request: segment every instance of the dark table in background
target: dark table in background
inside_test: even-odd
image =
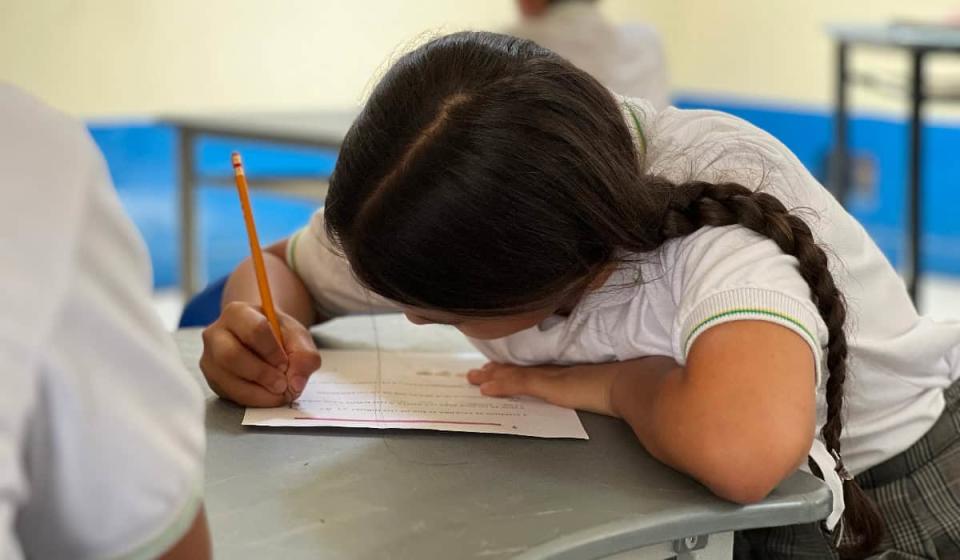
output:
[[[930,101],[949,101],[960,102],[960,90],[939,92],[932,89],[925,81],[924,68],[932,53],[960,54],[960,29],[947,26],[912,24],[891,24],[887,25],[833,25],[828,27],[828,32],[836,43],[835,154],[831,187],[842,203],[850,189],[850,160],[848,152],[848,85],[853,84],[889,89],[906,90],[910,106],[908,145],[907,209],[906,224],[908,243],[906,274],[907,288],[914,302],[918,304],[917,289],[921,274],[922,246],[922,158],[923,150],[922,125],[924,104]],[[849,66],[849,51],[853,46],[876,47],[902,50],[910,57],[909,81],[904,85],[876,75],[852,72]]]

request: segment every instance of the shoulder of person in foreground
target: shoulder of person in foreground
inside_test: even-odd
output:
[[[178,358],[174,344],[151,308],[149,266],[145,247],[121,209],[102,158],[83,126],[14,88],[0,85],[0,182],[0,255],[14,263],[0,281],[0,302],[6,310],[0,320],[0,360],[4,390],[0,394],[0,455],[23,458],[0,467],[0,549],[5,555],[35,557],[114,557],[153,558],[169,552],[171,558],[209,558],[209,539],[201,502],[204,445],[202,392]]]

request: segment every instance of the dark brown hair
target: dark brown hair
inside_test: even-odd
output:
[[[383,77],[347,135],[331,179],[325,213],[327,228],[346,254],[358,279],[375,292],[403,304],[469,315],[499,315],[552,305],[578,292],[602,268],[624,253],[640,254],[654,252],[669,239],[686,236],[703,227],[738,224],[773,239],[784,252],[796,257],[813,299],[829,330],[827,398],[828,416],[821,433],[827,447],[839,457],[844,383],[846,372],[845,303],[827,266],[827,257],[802,219],[791,214],[776,197],[732,183],[713,184],[695,181],[678,184],[645,173],[619,104],[599,83],[558,56],[529,41],[491,33],[465,32],[439,37],[403,56]],[[858,555],[876,546],[883,529],[879,515],[853,481],[845,482],[847,555]]]

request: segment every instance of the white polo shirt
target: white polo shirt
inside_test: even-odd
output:
[[[849,373],[845,387],[846,402],[842,450],[848,470],[857,474],[903,451],[925,434],[944,409],[943,390],[960,376],[960,322],[939,322],[918,315],[899,277],[866,232],[809,173],[788,149],[767,133],[735,117],[715,111],[667,109],[658,113],[648,102],[620,100],[647,170],[680,181],[695,178],[711,181],[730,180],[771,193],[804,218],[828,253],[831,271],[848,304]],[[584,296],[568,318],[551,318],[540,325],[499,340],[472,342],[491,360],[528,365],[547,363],[600,363],[656,355],[669,356],[683,365],[693,341],[710,327],[739,319],[766,320],[790,328],[808,342],[817,359],[818,430],[826,420],[824,348],[828,340],[827,329],[810,298],[810,290],[798,272],[796,258],[783,254],[773,241],[739,226],[704,228],[687,237],[668,241],[657,253],[633,256],[638,264],[623,264],[601,289]],[[320,309],[328,316],[365,311],[372,300],[374,310],[391,309],[390,302],[369,295],[357,285],[346,262],[333,252],[325,235],[322,212],[316,212],[308,226],[290,238],[287,260],[305,282]],[[826,474],[834,475],[832,459],[819,439],[810,452]],[[827,476],[836,498],[831,527],[842,508],[839,477]]]
[[[179,360],[175,346],[150,306],[151,275],[145,247],[122,210],[100,155],[82,125],[54,111],[12,87],[0,84],[0,304],[0,557],[53,559],[154,558],[180,539],[192,523],[200,505],[204,450],[202,391]]]

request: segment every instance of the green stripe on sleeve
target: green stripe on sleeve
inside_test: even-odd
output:
[[[809,337],[810,341],[816,344],[817,338],[798,320],[788,315],[778,312],[766,309],[752,308],[740,308],[718,313],[704,320],[694,327],[684,342],[684,350],[686,353],[692,340],[697,334],[711,323],[723,318],[735,315],[764,315],[781,319],[786,321],[794,325]]]
[[[296,246],[298,241],[304,230],[300,229],[292,235],[288,242],[287,255],[287,263],[293,271],[299,275],[296,263]]]
[[[642,157],[646,157],[647,141],[639,119],[632,106],[628,103],[624,103],[630,113],[640,140],[641,145],[640,148]]]

